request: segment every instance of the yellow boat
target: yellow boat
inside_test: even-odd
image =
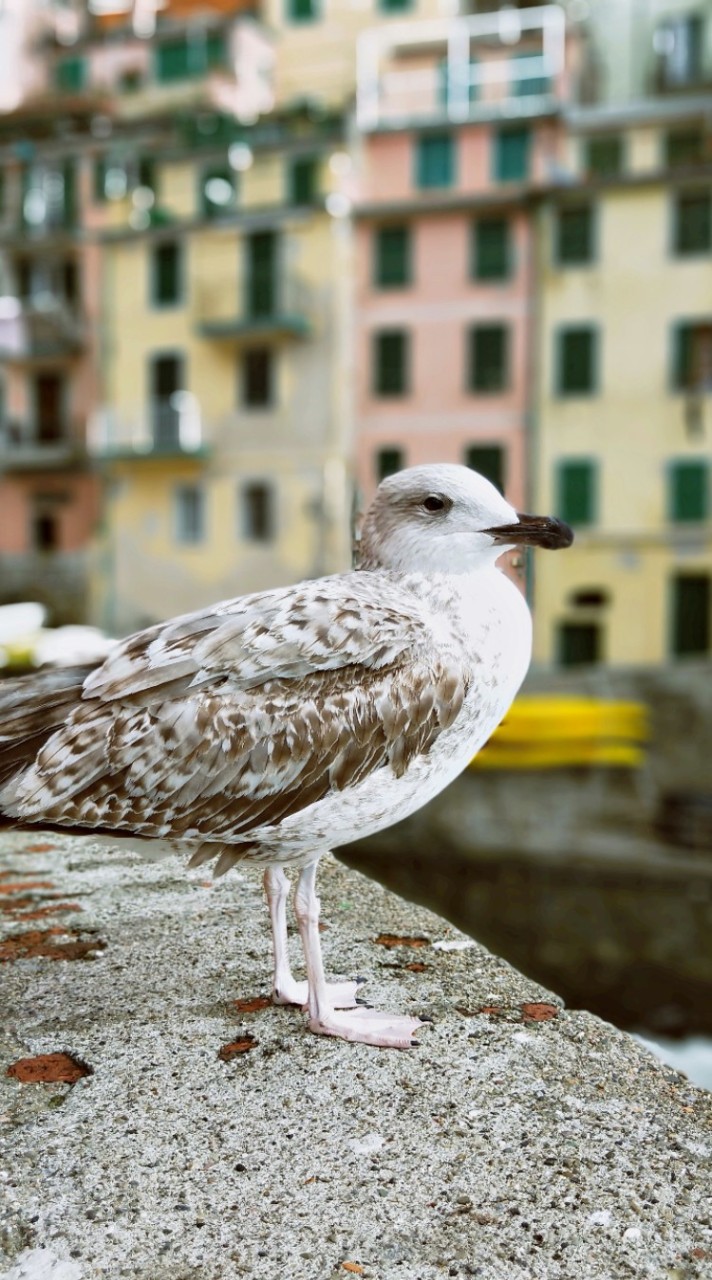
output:
[[[640,703],[554,695],[532,695],[519,698],[485,746],[470,764],[473,769],[538,769],[592,765],[615,767],[638,767],[643,763],[645,746],[649,736],[647,708]]]

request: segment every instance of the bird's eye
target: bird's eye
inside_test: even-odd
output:
[[[445,510],[447,505],[444,498],[435,494],[431,494],[424,499],[422,505],[425,510],[429,512],[439,512]]]

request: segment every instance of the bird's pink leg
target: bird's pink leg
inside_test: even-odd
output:
[[[264,887],[272,926],[274,959],[273,1002],[280,1005],[295,1004],[307,1008],[308,983],[295,980],[291,972],[288,955],[286,905],[290,890],[290,882],[281,866],[271,866],[264,873]],[[329,983],[327,987],[333,1008],[351,1008],[357,1004],[356,997],[359,983],[355,982]]]
[[[319,931],[319,902],[315,890],[317,862],[313,862],[304,868],[300,876],[295,893],[294,906],[304,951],[307,971],[309,1028],[314,1032],[383,1047],[407,1048],[414,1044],[413,1033],[423,1025],[419,1019],[403,1016],[378,1013],[363,1007],[337,1011],[324,978]]]

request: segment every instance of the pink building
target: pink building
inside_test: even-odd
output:
[[[358,484],[367,498],[380,478],[399,467],[434,461],[465,462],[491,477],[517,506],[527,500],[527,420],[531,401],[535,194],[554,180],[561,142],[559,112],[568,88],[570,56],[561,8],[552,6],[519,13],[511,11],[444,22],[402,23],[397,35],[368,32],[359,53],[359,122],[364,132],[355,211],[356,409],[356,460]]]

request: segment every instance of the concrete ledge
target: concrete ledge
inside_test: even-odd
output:
[[[418,1051],[388,1051],[312,1037],[298,1012],[248,1004],[267,991],[269,937],[258,877],[231,875],[214,886],[172,861],[146,866],[133,855],[54,837],[4,837],[0,854],[2,1033],[0,1072],[0,1258],[6,1277],[63,1280],[126,1276],[143,1280],[328,1279],[356,1274],[376,1280],[437,1280],[478,1275],[486,1280],[611,1280],[625,1277],[678,1280],[712,1276],[712,1097],[661,1065],[626,1035],[585,1013],[565,1011],[551,995],[478,946],[443,950],[432,943],[465,941],[452,927],[337,864],[326,862],[320,875],[326,961],[333,974],[367,976],[366,993],[375,1006],[431,1016]],[[84,1074],[73,1083],[24,1083],[6,1071],[21,1059],[63,1053]],[[373,941],[381,934],[412,941],[389,946]],[[240,1047],[224,1062],[218,1052],[229,1043]]]

